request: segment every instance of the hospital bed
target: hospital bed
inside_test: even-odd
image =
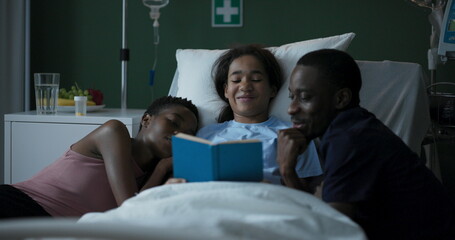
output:
[[[118,208],[102,213],[89,213],[78,219],[31,219],[11,221],[0,222],[0,239],[20,239],[28,237],[101,238],[108,239],[365,239],[365,235],[358,225],[320,200],[309,194],[280,186],[263,183],[221,182],[205,182],[201,183],[176,184],[166,185],[147,190],[126,201]],[[420,153],[421,143],[430,125],[428,102],[425,90],[425,79],[420,65],[413,63],[386,61],[357,61],[360,67],[363,79],[363,86],[360,94],[361,105],[372,112],[389,127],[416,153]],[[176,51],[177,70],[172,83],[169,94],[189,98],[198,106],[201,116],[201,127],[216,121],[217,113],[224,104],[217,96],[211,81],[210,72],[213,62],[224,50],[182,49]],[[270,48],[282,66],[286,82],[272,103],[271,113],[276,116],[285,120],[290,120],[286,112],[289,102],[287,88],[290,73],[298,58],[308,51],[325,48],[347,49],[355,34],[350,33],[289,44]]]

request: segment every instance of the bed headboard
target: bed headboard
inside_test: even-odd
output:
[[[387,61],[358,61],[363,80],[363,84],[360,94],[361,106],[372,112],[405,142],[414,151],[420,155],[421,143],[430,125],[429,107],[425,87],[425,77],[419,64],[411,63]],[[211,69],[214,62],[225,50],[179,49],[176,54],[177,62],[177,69],[169,93],[170,95],[188,98],[199,108],[201,121],[200,127],[216,122],[216,118],[220,110],[225,104],[217,95],[211,76]],[[342,35],[293,43],[278,47],[270,48],[275,55],[283,70],[285,82],[271,105],[271,114],[286,121],[291,121],[287,111],[290,101],[288,97],[288,86],[290,74],[298,59],[309,51],[325,48],[334,48],[342,50],[346,50],[355,35],[351,33]]]

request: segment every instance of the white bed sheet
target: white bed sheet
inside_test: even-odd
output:
[[[363,82],[362,88],[360,92],[361,105],[373,113],[408,145],[415,153],[420,154],[422,142],[431,124],[429,109],[428,97],[426,93],[427,80],[419,64],[406,62],[384,61],[357,61],[362,74]]]
[[[322,201],[309,194],[281,186],[263,183],[223,182],[206,182],[165,185],[147,190],[126,201],[118,208],[102,213],[89,213],[80,218],[79,223],[112,223],[129,225],[137,227],[142,226],[149,227],[152,237],[154,230],[158,229],[178,238],[184,234],[185,239],[348,239],[353,240],[366,238],[360,227],[345,216],[341,214]]]

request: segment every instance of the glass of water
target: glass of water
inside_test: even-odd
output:
[[[58,98],[60,75],[59,73],[35,73],[34,76],[35,89],[36,103],[36,108],[37,114],[41,115],[48,114],[54,114],[57,112]]]

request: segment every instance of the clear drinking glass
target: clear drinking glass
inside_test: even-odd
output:
[[[34,76],[35,89],[36,103],[36,108],[37,114],[41,115],[48,114],[53,114],[57,113],[58,97],[60,74],[58,73],[35,73]]]

